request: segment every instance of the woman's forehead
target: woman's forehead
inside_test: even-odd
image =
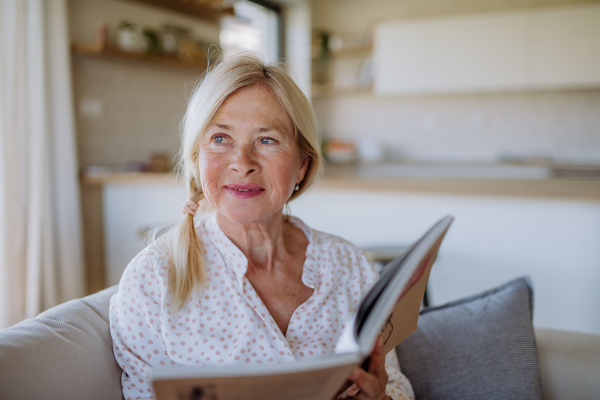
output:
[[[289,116],[274,93],[270,89],[255,85],[232,93],[223,103],[209,127],[214,127],[219,129],[232,130],[244,128],[260,132],[266,132],[272,130],[277,130],[283,132],[291,133],[292,125]]]

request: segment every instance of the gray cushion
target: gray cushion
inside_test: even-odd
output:
[[[396,348],[403,372],[412,383],[417,400],[541,399],[541,383],[537,351],[532,325],[533,298],[530,279],[523,277],[478,295],[444,305],[423,310],[418,323],[417,331]]]
[[[91,296],[61,304],[35,317],[24,321],[12,327],[0,331],[0,398],[4,400],[17,399],[100,399],[107,400],[123,398],[120,384],[121,370],[114,358],[108,322],[109,298],[118,290],[117,285]]]

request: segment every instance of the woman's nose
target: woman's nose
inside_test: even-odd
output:
[[[258,171],[259,165],[255,156],[254,146],[244,145],[240,145],[235,151],[234,156],[230,165],[230,168],[242,176],[246,176]]]

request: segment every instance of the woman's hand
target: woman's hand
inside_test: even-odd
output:
[[[386,400],[390,398],[386,395],[386,387],[388,380],[388,375],[385,368],[385,355],[383,352],[383,342],[379,336],[375,347],[370,357],[368,372],[359,367],[355,368],[349,378],[350,381],[355,382],[350,386],[346,392],[349,396],[345,399],[370,400]]]

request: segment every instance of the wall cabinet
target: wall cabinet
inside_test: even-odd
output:
[[[375,29],[374,53],[375,69],[375,93],[383,95],[437,93],[478,92],[565,88],[600,87],[600,4],[580,6],[435,18],[383,22]]]
[[[600,5],[590,5],[586,6],[551,9],[535,12],[532,18],[533,41],[532,46],[533,68],[533,83],[535,87],[582,87],[591,86],[600,87]]]
[[[521,39],[527,35],[528,19],[526,15],[516,13],[495,15],[479,18],[472,17],[445,19],[429,25],[429,75],[427,83],[430,90],[435,89],[447,91],[466,89],[491,89],[520,86],[526,83],[529,76],[527,65],[527,43]]]

